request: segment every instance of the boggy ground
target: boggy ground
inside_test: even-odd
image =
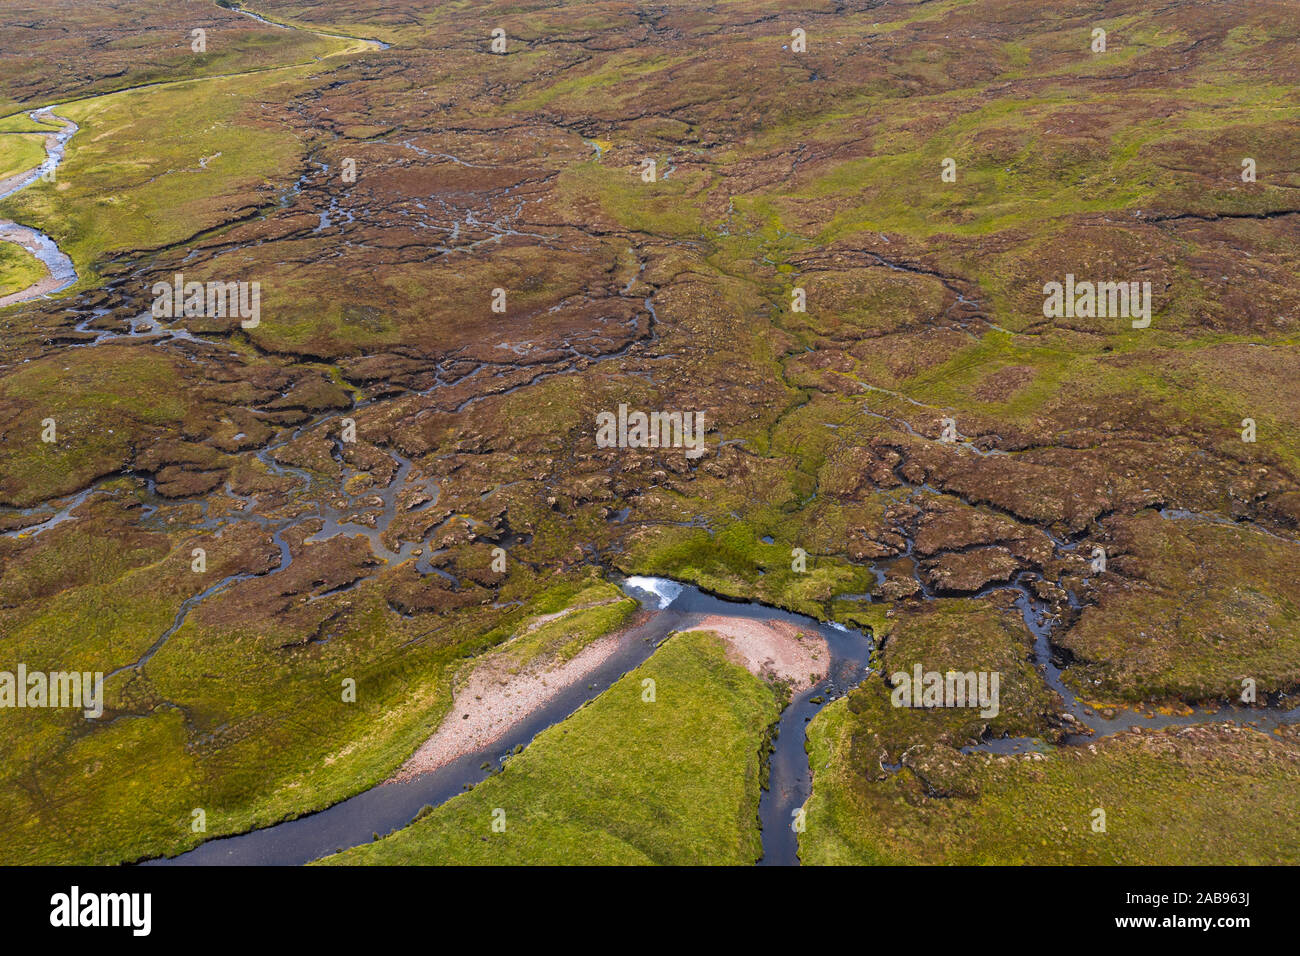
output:
[[[1,130],[32,132],[25,111],[49,104],[81,126],[57,175],[0,202],[0,216],[42,229],[72,257],[82,281],[66,295],[0,310],[0,668],[103,670],[108,708],[96,723],[63,711],[3,711],[0,824],[6,860],[110,862],[180,851],[206,838],[316,809],[390,776],[442,722],[459,668],[517,634],[520,622],[570,606],[600,571],[661,574],[876,630],[883,658],[1002,669],[1005,710],[995,723],[880,709],[880,676],[836,706],[841,733],[824,734],[846,794],[900,786],[925,798],[871,803],[885,827],[950,826],[907,751],[1009,732],[1055,742],[1067,728],[1005,587],[1027,571],[1055,620],[1050,639],[1070,689],[1099,706],[1234,700],[1248,676],[1268,705],[1297,688],[1300,408],[1294,387],[1300,310],[1297,20],[1286,3],[1103,3],[963,2],[822,4],[797,13],[766,2],[436,6],[385,0],[249,5],[287,30],[196,0],[125,20],[118,7],[64,0],[47,17],[9,6],[0,17],[32,34],[0,69]],[[1209,730],[1176,732],[1189,787],[1215,789],[1257,757],[1266,780],[1234,818],[1207,812],[1199,825],[1300,846],[1276,817],[1295,738],[1274,733],[1258,748]],[[185,278],[262,283],[261,322],[195,315],[141,326],[153,283]],[[709,451],[597,449],[595,415],[618,408],[704,412]],[[1116,318],[1043,318],[1041,286],[1066,276],[1152,283],[1151,327]],[[1045,777],[1012,773],[970,798],[986,811],[1056,798]],[[1109,774],[1136,773],[1142,749],[1123,736],[1097,744]],[[989,860],[1053,836],[1058,823],[1031,816]],[[190,28],[209,28],[207,59],[188,52]],[[308,30],[391,42],[379,51]],[[1092,765],[1070,744],[1044,758]],[[507,31],[505,55],[488,48],[494,26]],[[1096,26],[1108,30],[1105,54],[1088,48]],[[192,809],[206,809],[207,834],[192,832]],[[807,31],[807,53],[789,49],[794,28]],[[1241,181],[1242,158],[1255,159],[1257,182]]]

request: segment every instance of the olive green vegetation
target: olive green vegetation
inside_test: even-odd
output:
[[[808,726],[813,783],[799,855],[805,864],[834,865],[931,863],[1020,865],[1083,864],[1294,864],[1300,861],[1300,824],[1291,810],[1300,780],[1300,739],[1294,727],[1270,735],[1246,728],[1202,726],[1162,732],[1128,733],[1090,745],[1014,756],[964,755],[952,748],[917,746],[902,769],[874,781],[862,771],[866,763],[855,739],[859,731],[846,698],[829,704]]]
[[[897,762],[910,745],[920,742],[941,742],[955,747],[978,741],[984,735],[1040,736],[1049,734],[1053,717],[1062,704],[1033,663],[1033,639],[1015,607],[1000,607],[986,600],[941,599],[916,607],[896,608],[888,637],[879,642],[875,663],[878,671],[848,695],[849,709],[857,715],[864,740],[888,762]],[[896,673],[912,674],[918,664],[922,671],[999,674],[998,713],[985,718],[979,708],[961,707],[911,709],[892,705],[891,693]]]
[[[751,864],[762,855],[757,813],[760,788],[760,744],[780,709],[775,690],[728,659],[719,640],[709,633],[693,632],[672,636],[649,660],[563,722],[541,733],[522,753],[509,759],[502,771],[397,833],[326,859],[331,864]],[[654,680],[654,702],[643,700],[645,680]],[[494,819],[504,819],[504,831],[493,830]]]
[[[807,186],[810,196],[843,198],[843,206],[819,237],[823,243],[867,229],[922,236],[939,233],[985,234],[1028,223],[1044,213],[1056,216],[1150,206],[1185,197],[1203,209],[1223,205],[1268,208],[1283,195],[1277,184],[1248,192],[1241,189],[1237,157],[1227,158],[1215,190],[1188,192],[1157,174],[1161,153],[1190,135],[1213,134],[1257,120],[1261,110],[1269,110],[1281,124],[1300,117],[1293,89],[1225,84],[1210,89],[1204,102],[1184,103],[1175,122],[1150,123],[1127,116],[1114,118],[1110,151],[1094,152],[1078,148],[1084,140],[1069,135],[1046,142],[1037,130],[1044,122],[1066,124],[1081,104],[1077,96],[1064,93],[1024,101],[998,100],[970,111],[955,93],[931,96],[921,112],[949,110],[950,121],[941,129],[917,125],[915,112],[887,114],[873,131],[875,155],[847,162]],[[1138,113],[1153,113],[1170,101],[1164,92],[1143,92],[1131,108]],[[943,160],[950,157],[957,163],[957,181],[937,188]],[[774,198],[777,208],[785,207],[781,193]]]
[[[207,838],[266,825],[329,805],[384,780],[434,731],[451,704],[451,681],[466,661],[504,644],[538,614],[562,611],[568,598],[609,599],[608,587],[589,575],[538,578],[517,570],[513,589],[537,596],[539,603],[503,611],[479,608],[442,622],[398,617],[386,603],[383,574],[340,596],[319,599],[333,608],[325,623],[311,624],[277,611],[276,580],[255,578],[228,586],[227,601],[214,614],[204,605],[141,667],[105,680],[105,716],[93,726],[66,709],[4,710],[7,759],[0,770],[0,835],[3,861],[108,863],[180,852]],[[48,601],[0,612],[0,625],[10,637],[5,666],[110,672],[139,658],[175,618],[183,599],[236,573],[262,573],[279,559],[268,535],[249,525],[169,540],[161,533],[127,535],[107,517],[97,527],[62,525],[36,539],[42,555],[5,573],[1,595],[57,593]],[[195,575],[189,564],[193,546],[208,549],[208,573]],[[208,830],[202,836],[190,830],[192,809],[205,809]],[[574,613],[583,638],[594,635],[595,623]],[[356,683],[356,702],[343,700],[346,680]],[[339,539],[319,547],[345,549]]]
[[[14,243],[0,241],[0,297],[24,290],[47,276],[49,271],[42,262],[22,247]]]
[[[457,261],[455,270],[437,271],[421,260],[386,265],[378,288],[370,284],[374,265],[362,259],[343,266],[331,263],[329,275],[303,267],[296,254],[314,258],[319,252],[318,240],[306,236],[300,243],[281,241],[275,259],[256,260],[257,274],[264,285],[263,313],[274,317],[249,334],[251,340],[264,349],[328,356],[397,347],[447,348],[478,335],[466,321],[463,303],[475,301],[482,288],[511,288],[510,309],[524,313],[541,312],[584,292],[584,276],[594,256],[573,250],[544,251],[535,247],[507,248],[493,256]],[[339,268],[355,268],[366,275],[355,287],[334,287]],[[377,308],[375,302],[391,299],[402,304],[394,308]],[[546,270],[547,283],[536,282],[538,269]],[[237,267],[249,269],[246,259]]]
[[[44,137],[40,135],[19,135],[8,133],[0,136],[0,182],[19,173],[34,169],[46,159]]]
[[[1251,529],[1185,519],[1168,519],[1146,511],[1133,518],[1116,520],[1112,565],[1116,572],[1107,583],[1106,599],[1084,611],[1078,623],[1059,638],[1074,659],[1066,674],[1084,698],[1127,701],[1178,699],[1196,701],[1239,698],[1249,677],[1260,700],[1267,694],[1288,692],[1300,685],[1300,544]],[[1138,591],[1118,577],[1127,573],[1150,585]]]
[[[325,58],[358,49],[356,42],[254,23],[249,19],[220,14],[215,3],[207,7],[208,0],[179,5],[171,0],[140,0],[129,7],[95,3],[68,10],[64,19],[46,24],[39,21],[23,30],[14,30],[15,44],[23,55],[5,57],[0,63],[0,88],[21,87],[21,101],[0,94],[0,114],[15,114],[18,110],[131,88],[180,80],[257,72],[313,63]],[[206,50],[193,50],[191,29],[202,27],[206,32]],[[32,83],[32,72],[42,77],[42,83]],[[88,44],[90,49],[78,50],[78,44]]]
[[[826,621],[829,604],[834,595],[871,592],[876,580],[868,568],[828,556],[807,555],[801,562],[805,570],[795,570],[795,561],[801,561],[790,544],[764,543],[749,524],[734,521],[715,533],[699,528],[656,528],[638,538],[638,546],[620,558],[620,567],[630,572],[668,577],[694,583],[707,590],[728,597],[755,599]]]
[[[688,177],[681,173],[653,183],[643,183],[638,172],[629,167],[621,168],[609,159],[571,167],[562,173],[558,191],[562,198],[597,197],[605,213],[628,230],[676,238],[694,237],[707,233],[702,220],[693,205],[683,200],[699,176]],[[656,159],[656,176],[662,176],[661,170],[666,168],[666,157],[660,156]],[[635,159],[636,169],[640,168],[641,156]]]
[[[57,111],[81,127],[69,143],[55,182],[37,182],[0,203],[0,215],[37,227],[52,237],[76,265],[81,285],[96,284],[105,258],[118,251],[167,247],[212,227],[273,205],[282,191],[274,183],[291,183],[301,158],[301,145],[293,133],[255,118],[249,111],[249,97],[287,95],[292,83],[282,71],[178,83],[106,95],[62,105]]]
[[[179,423],[196,409],[196,395],[175,390],[177,358],[161,352],[110,348],[88,350],[70,365],[56,355],[28,362],[0,381],[0,398],[12,412],[27,412],[28,433],[15,436],[0,464],[0,498],[18,504],[29,504],[82,489],[94,480],[119,469],[129,460],[133,434]],[[47,419],[54,419],[54,442],[42,441]]]

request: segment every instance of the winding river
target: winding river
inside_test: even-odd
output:
[[[65,290],[75,284],[77,276],[73,263],[52,238],[37,229],[6,219],[0,219],[0,240],[19,245],[43,264],[48,274],[25,289],[0,297],[0,308],[52,295]],[[41,125],[58,124],[60,129],[44,134],[46,157],[39,165],[0,182],[0,200],[10,197],[44,178],[56,175],[55,171],[63,160],[67,143],[78,130],[78,126],[70,120],[54,114],[50,106],[28,112],[30,119]],[[2,135],[33,135],[29,133],[7,133]]]
[[[147,861],[146,865],[298,865],[369,841],[410,824],[424,806],[437,806],[478,784],[498,769],[517,747],[526,747],[539,732],[562,721],[648,659],[658,645],[674,633],[695,628],[707,617],[715,615],[763,621],[781,620],[815,632],[826,640],[831,658],[826,678],[796,696],[779,716],[769,762],[768,784],[759,797],[763,854],[759,865],[799,865],[796,814],[811,795],[812,779],[806,748],[806,726],[824,707],[848,692],[868,676],[874,646],[871,635],[758,603],[724,599],[687,584],[666,579],[633,577],[620,583],[652,616],[632,629],[616,653],[590,675],[547,702],[489,746],[464,755],[438,769],[412,779],[383,783],[322,811],[242,834],[211,840],[178,857]],[[1128,711],[1104,720],[1082,705],[1062,681],[1050,651],[1047,607],[1030,590],[1028,571],[1013,582],[990,590],[1011,588],[1017,593],[1016,602],[1034,636],[1038,666],[1081,728],[1063,744],[1069,746],[1137,727],[1155,728],[1220,720],[1263,728],[1300,722],[1300,709],[1224,707],[1185,715],[1145,715]],[[1005,753],[1028,749],[1046,749],[1040,740],[1024,738],[996,738],[968,746],[963,751]]]
[[[321,811],[239,835],[210,840],[177,858],[146,861],[150,865],[233,864],[302,864],[406,826],[425,805],[439,805],[484,780],[517,747],[526,746],[542,730],[561,722],[644,661],[673,633],[691,628],[710,615],[789,622],[823,636],[832,654],[826,679],[795,696],[777,720],[769,764],[769,781],[759,803],[764,865],[798,864],[798,835],[791,823],[811,793],[811,775],[805,748],[806,724],[829,702],[842,696],[869,675],[873,642],[869,634],[752,602],[726,600],[679,581],[633,577],[620,583],[650,614],[596,671],[536,709],[492,744],[414,779],[383,783]],[[1008,589],[1034,639],[1036,664],[1080,730],[1066,739],[1066,746],[1129,729],[1227,720],[1264,727],[1300,721],[1300,709],[1226,707],[1185,715],[1154,715],[1125,711],[1104,719],[1080,704],[1063,681],[1051,649],[1052,614],[1031,586],[1040,575],[1024,570],[1010,582],[989,586],[971,597]],[[392,561],[408,561],[420,543],[407,541],[390,548],[383,535],[398,511],[399,492],[419,483],[428,498],[416,507],[436,505],[439,487],[429,478],[412,478],[413,462],[392,450],[394,479],[370,496],[377,499],[375,524],[360,524],[351,519],[363,509],[353,495],[318,504],[313,515],[322,524],[309,543],[344,533],[366,535],[376,556]],[[0,307],[52,295],[77,283],[75,267],[52,239],[34,228],[0,219],[0,240],[18,243],[43,262],[50,274],[30,287],[0,299]],[[78,126],[45,107],[28,113],[38,124],[59,126],[45,135],[46,159],[38,166],[0,183],[0,199],[11,196],[57,169]],[[184,602],[171,626],[138,659],[116,672],[142,668],[200,602],[253,575],[244,572],[225,578]],[[129,332],[98,332],[95,340],[70,347],[82,347],[116,339],[148,336],[211,344],[179,328],[165,328],[146,313],[131,322]],[[304,518],[274,519],[256,514],[257,500],[250,496],[234,519],[261,522],[271,533],[281,560],[268,574],[284,570],[294,560],[282,534]],[[292,475],[308,486],[314,480],[307,471],[274,461],[275,451],[304,432],[347,413],[332,413],[310,421],[256,454],[272,475]],[[101,489],[92,486],[66,500],[39,523],[13,533],[38,534],[69,519],[73,511]],[[1045,746],[1035,739],[997,739],[971,744],[966,751],[1006,752]],[[145,519],[161,504],[147,478]],[[297,29],[236,7],[234,11],[280,29]],[[372,49],[385,49],[386,43],[320,32],[321,36],[365,42]],[[421,573],[441,573],[424,553],[416,564]],[[204,517],[194,528],[217,528],[227,520]],[[922,600],[935,599],[915,572]],[[907,549],[900,558],[910,559],[912,539],[906,533]],[[77,328],[87,332],[96,315]],[[345,467],[341,485],[351,476]],[[653,317],[651,299],[644,302]]]
[[[174,864],[292,865],[305,863],[406,826],[425,805],[439,805],[487,778],[518,746],[527,746],[539,732],[564,720],[651,656],[656,647],[673,633],[691,629],[713,614],[762,621],[782,620],[822,635],[832,652],[827,678],[797,696],[782,714],[770,766],[769,788],[761,795],[760,812],[764,825],[764,863],[797,863],[796,835],[790,824],[794,811],[806,801],[809,790],[809,767],[804,751],[803,723],[832,698],[841,695],[866,677],[873,644],[868,635],[757,603],[729,601],[678,582],[653,578],[628,578],[621,585],[652,614],[649,620],[631,629],[619,650],[597,669],[535,711],[486,748],[473,751],[440,768],[409,780],[383,783],[318,813],[239,835],[212,840],[176,858],[148,861],[149,865]]]
[[[46,268],[48,274],[28,287],[0,297],[0,308],[48,297],[71,288],[79,280],[73,262],[51,237],[37,229],[0,217],[0,241],[16,244],[40,261]],[[8,198],[38,181],[56,175],[56,170],[63,160],[67,143],[78,130],[77,124],[54,113],[52,105],[30,111],[27,115],[40,126],[59,125],[58,129],[45,134],[46,157],[39,165],[0,181],[0,201]],[[369,50],[389,50],[389,44],[379,40],[309,30],[267,19],[255,13],[232,5],[228,9],[263,24],[280,29],[299,31],[329,39],[347,40],[362,44]],[[0,135],[31,135],[40,133],[36,130],[24,133],[0,133]],[[161,85],[171,81],[159,81],[145,86]]]

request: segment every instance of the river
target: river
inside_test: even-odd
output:
[[[470,753],[434,771],[409,780],[381,784],[321,811],[246,833],[211,840],[176,858],[147,861],[149,865],[240,864],[302,864],[406,826],[424,806],[437,806],[482,781],[517,747],[528,745],[541,730],[561,722],[644,661],[672,633],[691,628],[710,615],[789,622],[823,636],[832,654],[826,679],[795,696],[779,717],[769,761],[768,787],[760,794],[759,819],[762,827],[763,865],[797,865],[798,835],[792,823],[811,793],[811,774],[805,747],[807,725],[825,705],[847,693],[870,673],[872,635],[753,602],[725,600],[684,583],[654,578],[629,578],[620,583],[651,614],[592,675],[549,700],[487,748]],[[1143,714],[1126,710],[1104,719],[1080,704],[1065,684],[1051,650],[1052,615],[1030,586],[1040,575],[1025,570],[1008,583],[991,585],[973,597],[1009,588],[1034,639],[1037,664],[1049,686],[1056,690],[1079,731],[1066,739],[1067,746],[1136,727],[1149,728],[1223,720],[1269,727],[1300,720],[1300,709],[1226,707],[1184,715]],[[324,522],[312,542],[343,533],[366,535],[376,555],[391,561],[408,560],[419,542],[402,542],[394,552],[384,543],[383,534],[397,512],[397,491],[407,486],[413,462],[391,450],[397,474],[379,497],[377,524],[368,527],[347,520],[358,504],[351,495],[339,506],[319,502],[315,515]],[[0,307],[50,295],[76,284],[74,265],[51,238],[30,227],[0,219],[0,239],[18,243],[42,260],[51,274],[42,282],[0,299]],[[46,159],[39,165],[0,184],[0,199],[11,196],[57,169],[78,126],[44,106],[28,114],[38,122],[60,124],[46,136]],[[220,581],[184,603],[172,624],[140,659],[115,672],[142,668],[201,601],[252,575],[238,574]],[[180,329],[164,329],[147,313],[132,321],[128,332],[103,332],[82,347],[122,338],[147,337],[205,342]],[[256,454],[273,475],[292,474],[308,485],[313,480],[306,471],[275,462],[273,452],[303,432],[361,408],[318,417]],[[270,520],[255,514],[256,499],[248,498],[236,520],[258,521],[270,530],[282,556],[279,566],[265,573],[283,571],[294,560],[282,534],[301,519]],[[72,497],[40,524],[15,533],[37,534],[62,522],[98,488],[89,488]],[[987,739],[964,749],[997,752],[1044,747],[1040,741],[1025,739]],[[421,478],[429,499],[418,507],[436,504],[439,488],[430,479]],[[237,12],[277,28],[298,29],[234,7]],[[439,573],[424,554],[417,565],[422,573]],[[923,600],[936,598],[913,571]],[[150,481],[146,514],[157,504]],[[910,559],[913,543],[909,534],[902,558]],[[325,37],[363,41],[359,38],[321,33]],[[368,40],[370,49],[387,48],[379,41]],[[218,525],[205,517],[196,527]]]
[[[0,308],[52,295],[65,290],[76,283],[77,275],[73,263],[52,238],[37,229],[6,219],[0,219],[0,240],[19,245],[42,262],[48,271],[46,276],[24,289],[0,297]],[[31,111],[28,116],[42,126],[54,122],[61,128],[45,134],[46,157],[40,164],[0,182],[0,201],[9,197],[45,178],[57,175],[56,170],[63,160],[67,143],[78,130],[78,126],[70,120],[53,114],[51,106]],[[17,133],[7,133],[2,135],[30,135]]]
[[[438,806],[487,778],[518,747],[528,745],[540,731],[559,723],[650,657],[656,647],[674,632],[692,629],[710,615],[789,622],[825,638],[831,657],[826,678],[794,697],[779,718],[769,761],[768,787],[760,794],[759,811],[763,852],[760,865],[798,865],[797,813],[811,795],[812,779],[806,748],[806,726],[825,706],[846,694],[870,674],[872,635],[754,602],[727,600],[685,583],[658,578],[632,577],[619,582],[626,593],[636,598],[652,617],[632,630],[617,652],[591,675],[549,701],[486,748],[469,753],[436,770],[412,779],[379,785],[317,813],[242,834],[211,840],[176,858],[147,861],[149,865],[298,865],[372,840],[408,825],[424,806]],[[1093,731],[1069,736],[1066,747],[1139,726],[1149,728],[1214,721],[1254,724],[1265,728],[1300,721],[1300,709],[1222,707],[1213,711],[1181,715],[1147,715],[1126,711],[1105,720],[1082,705],[1063,682],[1050,653],[1046,607],[1028,587],[1028,572],[1006,587],[1017,592],[1016,602],[1034,634],[1039,669],[1080,725]],[[964,751],[1008,752],[1045,746],[1035,739],[985,739]]]

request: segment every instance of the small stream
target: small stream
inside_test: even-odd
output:
[[[868,677],[874,644],[870,635],[831,623],[815,625],[815,629],[826,639],[831,656],[826,678],[794,697],[780,717],[772,740],[773,750],[770,756],[768,786],[760,795],[759,814],[764,852],[759,865],[799,865],[797,815],[811,795],[812,777],[806,747],[806,729],[808,724],[828,703],[845,695]],[[764,618],[778,617],[806,627],[811,620],[788,612],[770,611]]]
[[[806,748],[806,726],[825,706],[850,691],[869,675],[874,644],[871,635],[754,602],[723,599],[685,583],[659,578],[629,577],[620,583],[626,593],[636,598],[652,617],[630,630],[617,651],[592,674],[554,697],[489,746],[467,754],[438,769],[409,780],[382,783],[325,810],[243,834],[211,840],[175,858],[146,861],[150,865],[300,865],[406,827],[425,806],[437,806],[477,785],[502,766],[514,749],[527,746],[540,731],[561,722],[648,659],[658,645],[675,632],[691,629],[710,615],[785,621],[824,637],[831,654],[826,678],[792,698],[777,722],[768,767],[768,786],[760,793],[759,810],[763,851],[760,865],[799,865],[797,815],[811,794],[812,779]],[[1300,709],[1226,707],[1183,715],[1147,714],[1124,710],[1104,719],[1080,703],[1065,684],[1050,649],[1051,616],[1047,605],[1030,590],[1034,572],[1023,572],[1010,583],[990,586],[976,597],[999,590],[1016,591],[1015,603],[1035,639],[1035,657],[1048,685],[1059,693],[1080,731],[1066,738],[1066,747],[1137,727],[1153,728],[1219,721],[1247,724],[1262,729],[1300,721]],[[984,740],[962,751],[1003,753],[1047,749],[1041,740],[1011,737]]]
[[[824,636],[832,652],[828,678],[799,695],[783,713],[771,765],[770,786],[760,799],[766,863],[796,863],[796,834],[791,826],[793,811],[807,799],[811,780],[804,750],[803,724],[829,700],[846,692],[865,677],[871,652],[870,637],[792,613],[751,602],[734,602],[710,595],[691,585],[655,578],[628,578],[623,589],[652,614],[649,620],[632,628],[616,652],[593,673],[557,695],[490,746],[465,755],[440,768],[410,780],[383,783],[319,812],[240,835],[211,840],[176,858],[147,861],[151,865],[181,864],[298,865],[365,842],[408,825],[425,805],[437,806],[476,785],[501,766],[515,748],[528,745],[540,731],[561,722],[648,659],[658,645],[675,632],[691,629],[711,614],[758,620],[783,620]]]
[[[49,297],[72,287],[79,280],[74,264],[51,237],[37,229],[0,217],[0,240],[18,245],[39,260],[48,269],[48,275],[27,288],[0,297],[0,308]],[[46,133],[46,158],[40,165],[0,182],[0,200],[4,200],[54,172],[63,160],[67,143],[78,130],[77,124],[52,112],[53,107],[47,106],[29,112],[29,117],[40,124],[57,123],[60,129]],[[228,9],[271,27],[308,33],[325,38],[361,42],[371,50],[386,50],[391,46],[380,40],[309,30],[269,20],[233,4]],[[21,133],[0,135],[27,135]]]
[[[1190,713],[1162,713],[1116,708],[1112,717],[1106,717],[1083,704],[1063,680],[1062,669],[1052,652],[1050,640],[1054,622],[1046,603],[1036,596],[1029,584],[1043,578],[1035,572],[1019,572],[1009,584],[991,585],[975,596],[998,590],[1016,591],[1015,605],[1034,640],[1035,659],[1047,685],[1060,696],[1064,704],[1061,711],[1073,718],[1078,731],[1066,735],[1062,743],[1067,746],[1080,744],[1136,728],[1157,730],[1168,727],[1217,722],[1229,722],[1267,731],[1279,726],[1300,722],[1300,705],[1288,706],[1247,706],[1223,704],[1210,708],[1192,708]],[[1004,753],[1026,749],[1045,750],[1044,744],[1038,739],[1007,737],[998,739],[986,739],[979,744],[962,748],[965,753],[982,751]],[[1077,609],[1079,604],[1070,593],[1070,602]]]
[[[768,785],[759,798],[764,865],[798,865],[798,834],[793,822],[811,794],[811,774],[805,749],[806,726],[826,704],[844,695],[869,675],[873,643],[871,635],[757,603],[723,599],[686,584],[665,579],[633,577],[622,582],[625,591],[638,599],[651,618],[631,629],[617,651],[590,676],[552,698],[491,745],[413,779],[380,784],[324,810],[250,832],[208,841],[177,858],[146,861],[149,865],[232,864],[295,865],[311,861],[406,826],[424,806],[438,806],[495,773],[516,748],[528,745],[539,732],[564,720],[647,659],[663,640],[711,615],[785,621],[824,637],[831,653],[827,677],[794,697],[780,716],[773,735]],[[1066,746],[1129,730],[1230,720],[1264,729],[1300,721],[1300,708],[1223,706],[1178,716],[1123,710],[1104,718],[1080,703],[1061,678],[1061,668],[1053,658],[1051,635],[1056,619],[1032,586],[1042,575],[1022,570],[1010,582],[989,585],[971,598],[1009,590],[1034,640],[1035,658],[1046,683],[1059,694],[1078,731],[1066,737]],[[256,496],[244,499],[244,509],[223,519],[205,519],[194,527],[215,528],[234,520],[254,520],[269,529],[280,552],[280,564],[263,575],[286,570],[293,559],[283,533],[302,520],[319,519],[321,528],[305,540],[310,545],[341,534],[366,536],[376,557],[395,563],[410,559],[422,542],[403,540],[390,547],[383,536],[398,513],[400,492],[415,489],[428,497],[407,510],[436,506],[440,488],[430,477],[412,478],[412,461],[389,448],[396,471],[385,487],[318,501],[312,512],[286,519],[258,516]],[[0,240],[21,244],[46,265],[51,276],[25,290],[0,298],[0,307],[52,295],[76,284],[76,268],[49,236],[27,226],[0,219]],[[34,120],[62,124],[46,135],[46,161],[0,185],[0,200],[13,195],[58,167],[78,126],[44,108],[29,113]],[[215,345],[178,327],[164,327],[145,312],[121,332],[88,328],[100,315],[92,315],[76,328],[97,333],[93,340],[66,346],[77,349],[120,339],[152,337]],[[138,659],[113,673],[141,668],[183,624],[192,610],[210,597],[256,574],[244,572],[226,577],[183,602],[171,626]],[[364,406],[363,402],[349,410],[320,416],[255,454],[272,475],[297,477],[307,489],[317,480],[306,470],[276,462],[273,453],[306,431]],[[18,510],[18,514],[41,514],[42,522],[5,535],[37,535],[66,521],[100,487],[92,486],[52,507]],[[987,739],[964,748],[964,752],[1007,752],[1048,747],[1034,738]],[[900,528],[908,548],[893,560],[911,560],[922,601],[936,598],[917,573],[910,530]],[[236,12],[278,28],[298,30],[234,6]],[[416,566],[422,574],[442,574],[424,553]],[[340,488],[358,473],[344,464]],[[643,300],[653,327],[656,318],[651,296]],[[638,340],[596,360],[618,358]],[[150,480],[147,492],[151,509],[159,503]],[[422,395],[455,382],[442,382],[440,375]],[[465,399],[458,411],[486,396]],[[365,41],[377,50],[388,47],[379,41]],[[509,392],[532,383],[532,378],[510,387]],[[320,33],[324,37],[355,40],[359,38]],[[967,444],[979,454],[1000,454]],[[332,223],[325,212],[319,229]],[[954,289],[962,305],[973,305]],[[1163,515],[1173,520],[1185,515],[1172,512]]]
[[[50,274],[25,289],[0,297],[0,308],[53,295],[74,285],[78,278],[73,263],[52,238],[37,229],[6,219],[0,219],[0,240],[19,245],[45,265]],[[67,143],[78,130],[78,124],[52,113],[52,106],[31,111],[28,115],[35,123],[61,123],[60,129],[45,134],[46,158],[40,165],[0,183],[0,200],[10,197],[55,171],[63,160]]]
[[[868,676],[874,644],[869,634],[753,602],[728,600],[701,591],[696,587],[665,579],[631,577],[623,583],[624,589],[650,607],[657,603],[663,613],[690,614],[695,621],[711,614],[763,621],[779,620],[816,633],[826,641],[830,654],[826,678],[794,696],[779,718],[773,737],[767,788],[760,793],[759,812],[763,843],[762,865],[798,865],[798,836],[795,815],[811,795],[811,773],[805,749],[806,725],[827,703],[844,695]]]

